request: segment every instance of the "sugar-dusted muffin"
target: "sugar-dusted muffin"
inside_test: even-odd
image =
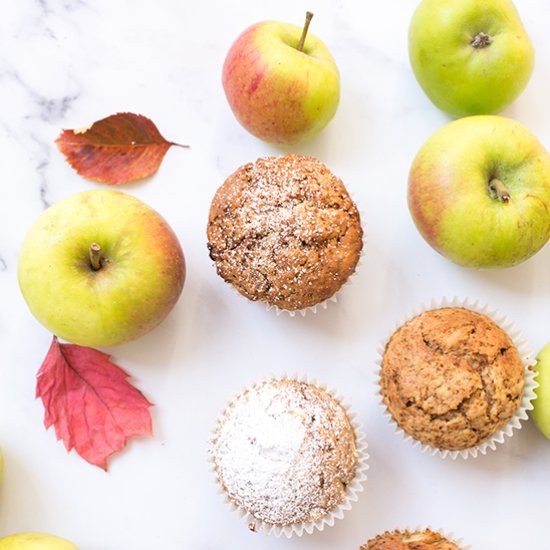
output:
[[[462,450],[474,447],[492,436],[506,425],[518,410],[522,401],[525,371],[521,358],[509,335],[486,315],[460,307],[445,307],[427,311],[409,320],[394,332],[385,348],[381,364],[381,394],[385,405],[398,426],[415,439],[434,448],[446,450]]]
[[[358,211],[341,180],[332,174],[324,164],[314,158],[296,155],[262,158],[241,167],[228,177],[215,195],[210,210],[207,233],[210,256],[215,263],[219,275],[250,300],[259,300],[284,310],[295,311],[314,306],[332,297],[355,271],[361,252],[363,234]]]
[[[265,381],[252,386],[235,397],[218,421],[211,444],[211,457],[218,482],[231,503],[248,515],[253,528],[276,526],[281,527],[307,524],[325,519],[347,500],[350,486],[363,466],[356,434],[344,407],[326,390],[306,382],[284,378]]]
[[[458,546],[442,535],[429,529],[421,531],[400,531],[386,532],[382,535],[377,536],[360,547],[360,550],[461,550]]]

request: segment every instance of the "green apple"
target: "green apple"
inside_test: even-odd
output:
[[[292,145],[308,140],[320,132],[334,116],[339,102],[339,73],[331,54],[320,39],[306,32],[312,14],[308,14],[304,29],[294,25],[275,21],[260,22],[246,29],[235,41],[228,52],[223,68],[222,81],[226,96],[234,114],[243,127],[255,136],[268,142],[281,145]]]
[[[77,546],[62,538],[44,533],[18,533],[0,539],[0,550],[78,550]]]
[[[92,190],[71,196],[48,208],[36,221],[29,231],[21,247],[18,270],[20,288],[30,309],[37,319],[57,336],[76,344],[95,347],[116,345],[135,339],[148,332],[164,319],[175,304],[183,288],[185,273],[184,257],[178,239],[166,221],[154,210],[136,198],[128,194],[110,190]]]
[[[422,0],[414,13],[409,30],[409,56],[414,73],[423,90],[434,104],[446,113],[456,116],[498,113],[516,99],[528,83],[534,64],[534,50],[514,5],[510,0]]]
[[[546,437],[550,439],[550,342],[539,352],[536,358],[537,362],[535,368],[538,373],[536,377],[539,386],[535,391],[537,398],[533,401],[534,408],[530,415],[539,429]]]
[[[522,262],[537,252],[550,238],[550,156],[533,134],[519,122],[499,116],[481,115],[460,119],[448,124],[433,134],[421,148],[412,165],[409,176],[408,197],[409,208],[417,228],[429,244],[439,252],[460,265],[482,268],[511,266]]]

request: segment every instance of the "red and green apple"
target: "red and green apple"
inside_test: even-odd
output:
[[[153,209],[129,194],[110,190],[92,190],[73,195],[48,208],[36,221],[29,231],[21,247],[18,269],[19,284],[23,295],[31,311],[40,322],[59,337],[73,343],[86,346],[110,346],[134,340],[151,330],[165,318],[177,301],[183,288],[185,273],[184,257],[178,239],[166,221]]]
[[[408,188],[409,208],[418,231],[432,247],[457,264],[476,268],[507,267],[521,263],[540,250],[550,237],[550,156],[534,135],[519,122],[499,116],[482,115],[469,117],[454,121],[435,132],[422,146],[411,167]]]
[[[311,14],[309,14],[304,29],[291,24],[274,21],[260,22],[246,29],[235,41],[228,52],[223,68],[222,81],[226,96],[233,113],[244,128],[260,139],[277,145],[293,145],[310,139],[319,133],[335,115],[339,101],[339,73],[333,58],[324,43],[311,33],[306,34]]]

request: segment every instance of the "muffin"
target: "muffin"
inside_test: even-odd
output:
[[[210,256],[215,263],[218,274],[246,297],[288,311],[304,310],[324,302],[335,294],[355,271],[362,248],[362,230],[358,211],[341,180],[333,175],[324,164],[314,158],[296,155],[262,158],[241,167],[228,177],[216,193],[210,209],[207,233]]]
[[[278,535],[283,532],[289,536],[294,533],[311,532],[314,527],[322,528],[327,521],[332,524],[334,514],[350,507],[349,501],[360,489],[359,483],[365,479],[366,455],[364,448],[343,406],[325,389],[303,381],[285,378],[264,381],[245,390],[232,401],[218,421],[211,444],[211,458],[217,479],[229,502],[248,516],[249,526],[252,530],[263,528]]]
[[[385,348],[381,363],[380,379],[382,399],[393,419],[404,432],[419,442],[440,450],[457,451],[474,448],[490,438],[510,422],[522,404],[524,389],[525,368],[519,353],[510,336],[487,315],[461,307],[444,307],[424,312],[410,319],[394,332]]]
[[[427,529],[422,531],[400,531],[386,532],[382,535],[377,536],[360,547],[360,550],[460,550],[460,548],[453,542],[439,533]]]

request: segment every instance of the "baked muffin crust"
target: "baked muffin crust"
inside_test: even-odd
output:
[[[381,391],[385,405],[398,425],[409,435],[427,445],[445,450],[461,450],[475,446],[494,434],[508,422],[520,406],[524,387],[524,367],[518,352],[508,335],[487,316],[464,308],[448,307],[425,312],[408,321],[393,334],[386,346],[382,361],[381,376]]]
[[[240,168],[227,178],[214,197],[210,211],[207,232],[210,257],[215,262],[218,274],[250,300],[261,300],[285,310],[300,310],[325,301],[339,290],[356,268],[362,247],[362,231],[359,214],[342,181],[333,175],[324,164],[314,158],[296,155],[262,158]]]
[[[436,532],[427,529],[423,531],[401,531],[387,532],[376,537],[360,547],[360,550],[461,550],[458,546],[440,534]]]
[[[229,499],[238,507],[267,524],[282,526],[321,519],[344,501],[348,484],[354,479],[358,461],[355,434],[344,409],[326,390],[307,383],[289,379],[282,379],[263,382],[246,390],[234,399],[220,419],[212,443],[211,453],[217,477]]]

